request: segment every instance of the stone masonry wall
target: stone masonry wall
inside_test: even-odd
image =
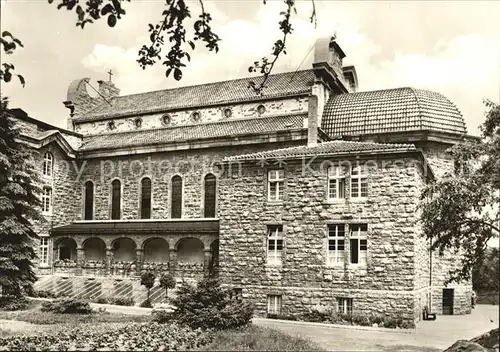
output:
[[[433,252],[432,257],[432,296],[430,301],[431,311],[441,314],[443,311],[443,289],[448,288],[454,289],[453,314],[467,314],[471,312],[471,305],[472,285],[472,281],[445,285],[445,282],[448,277],[448,272],[459,264],[460,254],[445,252],[441,257],[437,252]],[[428,143],[423,149],[430,166],[438,180],[442,178],[446,173],[453,173],[454,169],[454,163],[450,155],[445,151],[451,146],[449,145],[434,143]]]
[[[311,167],[315,172],[307,170],[302,174],[304,164],[291,162],[285,165],[285,193],[283,203],[267,202],[267,168],[244,166],[242,176],[223,177],[220,182],[220,274],[224,283],[248,291],[249,297],[257,305],[259,314],[264,314],[267,302],[262,298],[275,291],[286,292],[287,303],[282,306],[292,312],[314,307],[318,301],[325,300],[324,305],[330,305],[338,295],[354,298],[353,309],[367,313],[375,313],[392,305],[388,313],[403,316],[409,321],[414,321],[415,258],[415,226],[418,195],[417,180],[420,176],[412,159],[406,158],[403,166],[390,164],[382,168],[382,159],[370,160],[368,198],[327,201],[327,186],[326,169],[320,170],[320,161],[313,162]],[[332,267],[327,265],[327,226],[332,223],[368,223],[368,257],[366,266],[346,263],[342,266]],[[282,224],[284,228],[284,245],[282,266],[273,266],[266,264],[266,224]],[[315,299],[298,299],[306,291]],[[344,253],[349,256],[349,240]],[[348,184],[346,194],[350,193]]]
[[[230,104],[222,106],[181,110],[168,113],[171,119],[171,124],[165,125],[162,121],[162,117],[166,113],[158,113],[141,116],[142,121],[142,125],[140,129],[146,129],[173,126],[187,125],[195,123],[214,122],[226,119],[254,118],[261,117],[266,117],[279,114],[285,114],[306,112],[308,97],[296,98],[240,104]],[[104,133],[108,131],[107,125],[110,120],[103,120],[92,122],[84,122],[76,124],[75,131],[87,135]],[[126,117],[113,119],[116,129],[112,132],[136,130],[135,121],[138,116]],[[196,111],[200,112],[201,117],[198,122],[192,121],[192,114]],[[229,108],[232,112],[232,116],[228,118],[224,114],[224,110]],[[261,114],[256,109],[262,104],[265,108],[265,112]]]
[[[280,142],[258,145],[227,148],[217,148],[159,153],[148,155],[138,155],[122,157],[112,157],[105,159],[91,159],[80,161],[75,165],[70,164],[71,172],[64,178],[60,178],[62,191],[56,191],[56,200],[58,212],[54,211],[54,225],[60,226],[74,220],[83,220],[83,189],[85,182],[89,180],[94,183],[94,220],[110,220],[110,200],[111,182],[115,179],[121,180],[122,194],[122,220],[139,219],[140,184],[142,177],[150,177],[152,182],[152,219],[159,219],[170,218],[170,201],[171,180],[174,175],[180,175],[183,180],[183,218],[203,218],[203,178],[208,173],[214,173],[217,177],[218,171],[217,166],[225,156],[255,152],[270,149],[288,147],[304,143],[304,140],[295,142]],[[236,173],[239,166],[236,163],[233,167]]]

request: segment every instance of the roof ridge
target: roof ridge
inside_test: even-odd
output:
[[[160,92],[164,91],[175,90],[183,88],[190,88],[202,86],[209,86],[218,84],[222,83],[226,83],[240,81],[253,78],[258,79],[264,76],[260,75],[252,78],[252,76],[236,78],[227,80],[213,81],[206,83],[202,83],[182,86],[176,87],[159,89],[155,90],[138,93],[129,94],[121,96],[114,97],[113,99],[120,98],[124,98],[138,95],[145,94]],[[303,69],[295,72],[285,72],[275,73],[268,76],[271,77],[275,77],[281,75],[291,75],[293,76],[298,73],[308,71],[314,71],[311,69]]]
[[[285,117],[302,116],[307,116],[307,113],[301,112],[294,113],[284,114],[278,115],[274,115],[262,117],[253,117],[233,119],[227,119],[216,121],[209,121],[192,124],[171,126],[161,127],[157,127],[146,129],[140,129],[114,132],[89,135],[84,136],[84,139],[93,138],[103,136],[110,136],[130,134],[142,132],[150,132],[158,131],[173,130],[178,128],[182,128],[198,126],[203,126],[220,124],[227,123],[256,120],[267,120],[275,118]]]

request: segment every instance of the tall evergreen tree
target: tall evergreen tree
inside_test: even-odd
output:
[[[19,132],[16,128],[13,120],[9,117],[8,100],[2,96],[0,110],[0,283],[4,294],[19,296],[31,290],[36,278],[33,268],[33,261],[36,257],[34,246],[37,236],[33,227],[34,222],[43,220],[39,212],[40,200],[38,196],[40,191],[37,185],[38,177],[34,166],[32,150],[18,140]]]

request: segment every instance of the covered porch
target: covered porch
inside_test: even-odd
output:
[[[216,273],[218,268],[219,227],[218,220],[210,219],[188,220],[175,219],[174,220],[106,221],[80,221],[64,226],[54,228],[51,233],[53,244],[53,255],[52,272],[58,274],[104,276],[138,276],[145,271],[152,271],[158,274],[169,271],[175,278],[198,278],[209,272]]]

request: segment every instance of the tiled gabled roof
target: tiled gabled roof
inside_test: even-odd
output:
[[[322,129],[331,137],[350,135],[356,135],[405,131],[430,130],[459,134],[466,134],[467,132],[464,120],[458,108],[448,99],[441,94],[425,90],[409,88],[397,88],[392,89],[352,93],[333,96],[325,106],[322,121]]]
[[[92,121],[114,117],[148,113],[154,113],[177,109],[202,106],[206,106],[260,100],[264,98],[276,98],[310,93],[314,80],[314,74],[312,70],[303,70],[295,72],[289,72],[271,75],[266,83],[266,87],[263,91],[263,95],[259,96],[248,87],[248,83],[252,80],[258,84],[263,77],[245,78],[169,89],[116,97],[110,100],[110,103],[103,103],[74,121]]]
[[[255,153],[228,157],[223,160],[225,161],[248,160],[279,159],[283,159],[307,157],[318,156],[325,156],[339,154],[349,154],[354,153],[358,154],[370,152],[371,153],[378,153],[415,151],[417,150],[413,144],[386,144],[365,142],[345,141],[331,141],[329,142],[324,142],[312,147],[306,146],[302,146],[266,151]]]
[[[101,149],[110,149],[130,147],[146,146],[205,139],[229,137],[241,135],[266,133],[280,131],[304,128],[304,119],[308,116],[304,114],[295,114],[297,115],[278,116],[249,119],[238,119],[192,125],[131,131],[88,136],[84,137],[83,143],[79,151],[87,151]]]

